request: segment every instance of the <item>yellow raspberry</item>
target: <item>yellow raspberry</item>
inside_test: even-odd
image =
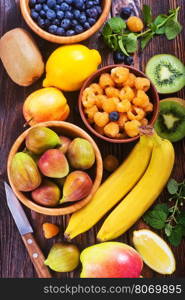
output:
[[[87,114],[88,118],[89,119],[93,119],[96,112],[98,112],[98,109],[96,105],[92,106],[91,108],[85,109],[85,113]]]
[[[134,137],[138,135],[139,133],[139,127],[141,126],[140,122],[136,120],[131,120],[133,121],[129,121],[125,123],[125,128],[124,126],[126,134],[130,137]]]
[[[99,134],[104,135],[104,128],[102,127],[100,127],[95,124],[94,127],[94,128]]]
[[[103,103],[102,107],[104,111],[105,112],[110,113],[114,111],[116,111],[116,104],[114,98],[107,98],[104,102],[103,100]]]
[[[127,25],[130,31],[135,32],[139,32],[143,30],[144,26],[143,22],[142,21],[139,17],[133,16],[131,16],[127,21]]]
[[[111,122],[107,124],[104,128],[104,132],[106,136],[113,138],[115,138],[119,132],[119,125],[115,122]]]
[[[108,113],[104,112],[96,112],[94,116],[94,121],[96,125],[100,127],[104,127],[109,121],[109,117]]]

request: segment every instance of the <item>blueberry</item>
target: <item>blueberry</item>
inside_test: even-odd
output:
[[[87,10],[87,14],[89,17],[96,18],[98,17],[98,12],[96,8],[94,7],[95,8],[91,8]]]
[[[60,10],[60,5],[56,5],[56,9],[57,11]]]
[[[33,9],[31,9],[31,14],[30,14],[33,19],[36,20],[39,16],[38,12],[37,12]]]
[[[84,25],[83,25],[86,30],[87,30],[91,27],[89,23],[87,22],[85,22]]]
[[[115,64],[116,63],[123,63],[124,62],[125,56],[122,52],[116,51],[117,52],[114,52],[113,56]]]
[[[63,2],[63,0],[58,0],[56,1],[58,5],[61,5]]]
[[[48,19],[50,20],[54,20],[56,18],[56,14],[55,11],[49,9],[46,14]]]
[[[45,26],[45,20],[40,17],[38,17],[37,22],[37,24],[40,26],[38,27],[44,28]]]
[[[61,27],[65,28],[63,29],[68,29],[69,28],[71,23],[69,19],[63,19],[61,23]]]
[[[43,9],[46,13],[49,9],[49,7],[45,4],[43,4]]]
[[[46,12],[43,10],[42,10],[39,12],[40,16],[40,17],[45,18],[46,16]]]
[[[120,116],[119,117],[119,113],[115,111],[113,113],[112,111],[109,115],[109,116],[110,121],[114,121],[112,122],[117,121],[118,121]]]
[[[69,5],[65,2],[63,2],[60,7],[61,10],[64,11],[65,11],[69,10]]]
[[[67,30],[66,35],[67,36],[71,36],[75,35],[75,31],[73,30]]]
[[[86,6],[86,8],[90,8],[94,6],[94,5],[93,1],[87,1]]]
[[[128,19],[132,13],[132,9],[129,7],[125,7],[121,9],[120,16],[124,19]]]
[[[65,18],[69,19],[73,19],[73,13],[69,12],[71,11],[66,11],[65,14]]]
[[[78,10],[74,10],[74,12],[73,13],[75,18],[78,19],[79,19],[79,18],[81,14],[82,13]]]
[[[131,56],[125,56],[124,63],[127,65],[132,65],[133,63],[133,57]]]
[[[100,0],[93,0],[94,4],[95,5],[99,5],[100,4]]]
[[[81,13],[80,17],[79,18],[80,23],[83,25],[86,21],[87,19],[85,13]]]
[[[75,28],[75,32],[78,34],[82,33],[84,30],[82,26],[81,25],[77,25]]]
[[[36,5],[37,1],[38,0],[30,0],[29,3],[30,8],[32,8]]]
[[[73,4],[73,0],[65,0],[66,3],[70,5]]]
[[[65,36],[65,29],[61,27],[58,27],[56,33],[57,35],[61,36]]]
[[[38,0],[37,2],[42,4],[46,2],[46,0]]]
[[[88,21],[91,26],[95,24],[96,23],[96,19],[92,18],[89,18]]]
[[[54,25],[55,25],[59,26],[60,24],[60,20],[59,19],[55,19],[52,23]]]
[[[41,8],[42,10],[42,5],[40,4],[36,4],[35,7],[35,11],[40,12]]]
[[[56,7],[56,0],[47,0],[47,4],[50,9],[51,7],[51,9]]]
[[[62,20],[64,16],[64,12],[62,11],[57,11],[56,16],[57,14],[57,18]]]
[[[48,30],[51,34],[55,34],[57,31],[57,26],[55,25],[50,25],[48,29]]]
[[[72,19],[74,20],[71,20],[71,23],[73,27],[77,26],[78,25],[78,21],[76,19]]]
[[[101,6],[97,6],[95,7],[99,15],[101,15],[102,11],[102,10]]]
[[[74,6],[79,9],[81,9],[79,10],[83,9],[84,4],[84,0],[74,0],[73,3],[74,1]]]
[[[51,25],[51,24],[50,20],[46,19],[45,20],[45,28],[46,28]]]

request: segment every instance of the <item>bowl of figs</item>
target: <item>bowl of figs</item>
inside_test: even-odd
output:
[[[17,138],[12,147],[9,154],[7,166],[8,178],[11,186],[18,199],[26,206],[32,210],[42,214],[56,216],[69,214],[78,210],[87,204],[91,199],[101,183],[103,170],[101,153],[93,139],[83,130],[77,126],[68,122],[56,121],[51,121],[38,124],[26,130]]]

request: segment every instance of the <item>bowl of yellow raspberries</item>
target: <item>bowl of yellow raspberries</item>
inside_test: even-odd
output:
[[[153,125],[157,117],[159,110],[159,96],[154,86],[144,73],[132,67],[125,65],[110,65],[100,69],[87,79],[82,88],[79,97],[79,109],[81,117],[86,126],[93,134],[106,141],[114,143],[125,143],[137,140],[139,136],[141,127],[149,125]]]

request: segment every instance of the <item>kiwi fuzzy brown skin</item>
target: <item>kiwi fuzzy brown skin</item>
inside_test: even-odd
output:
[[[176,116],[177,118],[179,117],[179,121],[174,121],[174,126],[177,126],[175,127],[173,132],[173,128],[171,129],[163,128],[167,125],[165,123],[164,125],[164,118],[162,119],[162,114],[159,113],[158,119],[157,120],[155,124],[155,129],[158,134],[163,138],[170,140],[172,142],[176,142],[184,138],[185,136],[185,100],[182,100],[184,99],[173,97],[175,98],[167,98],[163,100],[160,101],[161,105],[162,103],[166,103],[168,105],[167,103],[173,103],[174,106],[175,102],[178,106],[177,107],[179,110],[181,105],[183,109],[181,109],[180,114],[181,112],[181,116],[176,115],[178,111],[177,111],[173,113],[173,110],[170,110],[170,106],[168,107],[166,105],[166,109],[168,112],[168,108],[169,109],[169,115],[171,115],[175,118]],[[163,122],[163,123],[159,123],[161,122],[161,119]],[[164,110],[164,105],[163,108],[162,110]],[[180,106],[178,105],[179,103],[180,105]],[[166,113],[166,114],[167,115],[168,113]],[[184,113],[184,117],[183,115]],[[166,129],[166,133],[165,131]]]

